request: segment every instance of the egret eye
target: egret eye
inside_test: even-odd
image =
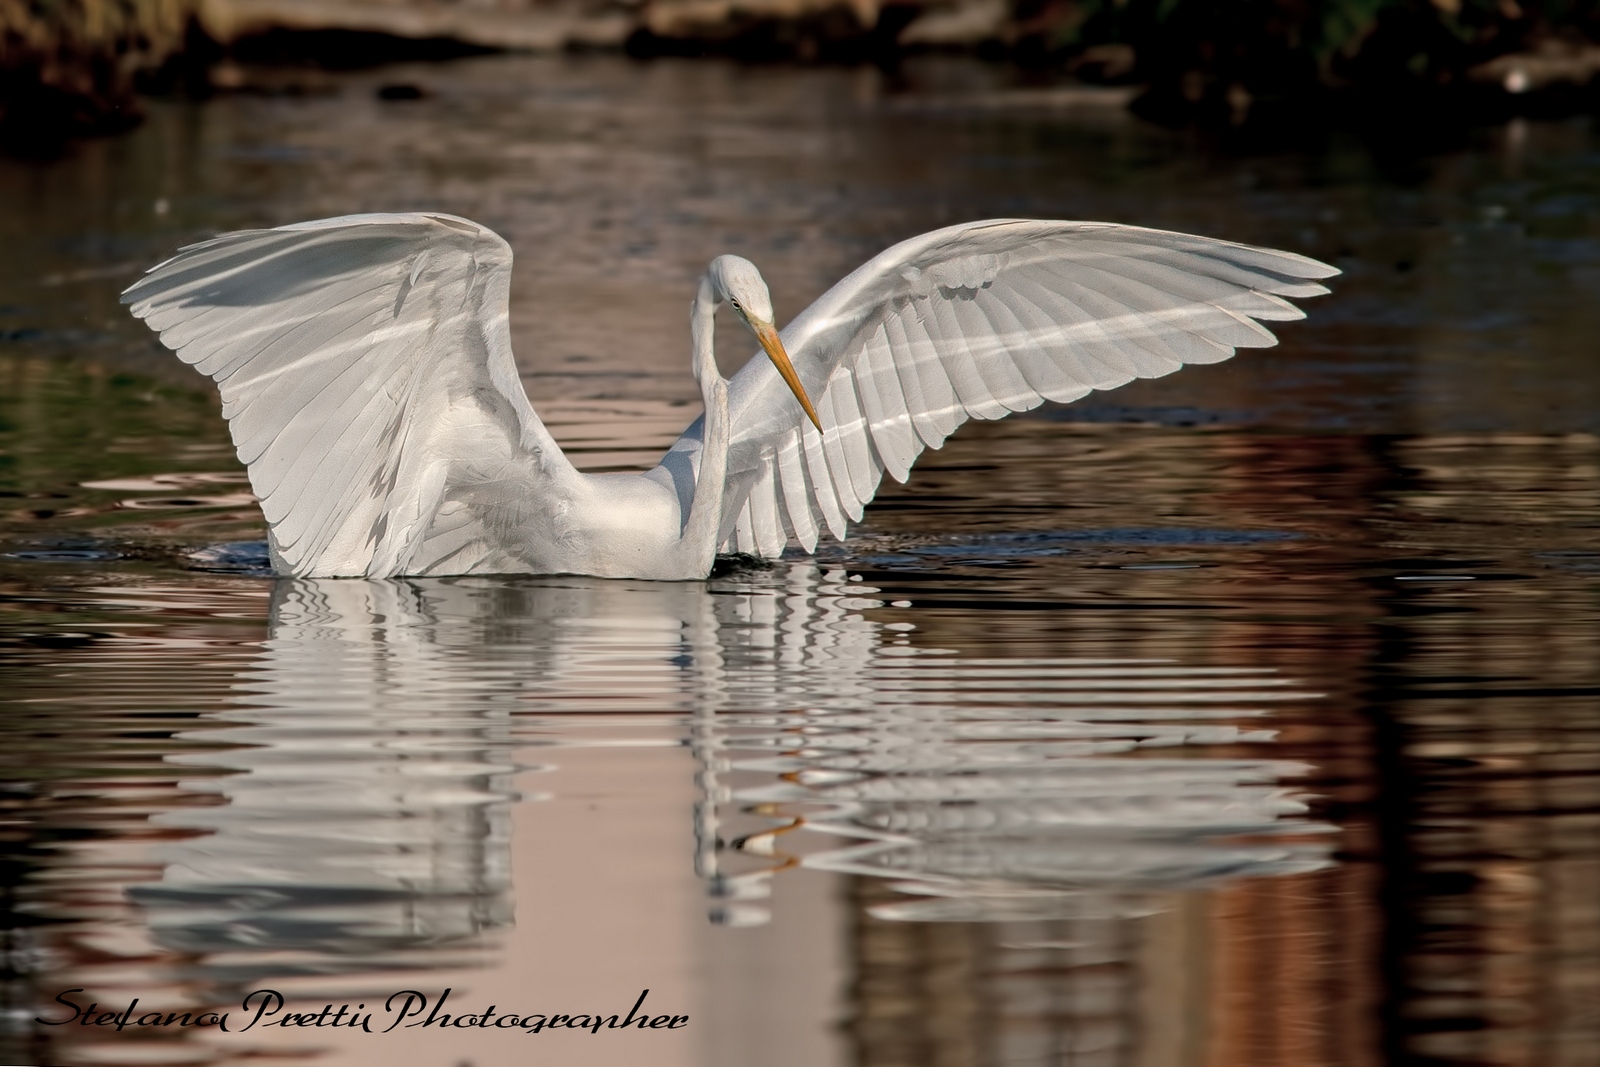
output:
[[[743,310],[738,300],[730,297],[729,301],[732,307],[736,310]]]

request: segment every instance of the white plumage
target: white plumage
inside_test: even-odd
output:
[[[885,471],[902,482],[924,447],[937,448],[967,418],[992,418],[1231,356],[1236,349],[1277,343],[1262,323],[1304,317],[1287,299],[1321,295],[1334,268],[1302,256],[1200,237],[1105,223],[992,219],[933,231],[890,248],[838,283],[778,334],[764,281],[749,262],[727,255],[712,263],[693,305],[695,367],[707,408],[653,471],[584,475],[567,460],[531,407],[516,372],[507,329],[511,248],[493,232],[467,220],[439,213],[352,216],[224,235],[186,248],[129,288],[122,298],[186,361],[217,381],[231,433],[269,523],[274,564],[285,574],[317,576],[531,572],[674,579],[704,577],[718,549],[775,557],[792,543],[810,552],[823,532],[841,538],[873,497]],[[771,358],[752,359],[728,382],[715,371],[711,322],[726,301]]]

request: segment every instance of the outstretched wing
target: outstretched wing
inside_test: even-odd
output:
[[[768,359],[752,359],[729,384],[732,438],[722,530],[724,549],[776,557],[791,540],[810,551],[824,528],[839,538],[875,494],[885,470],[901,482],[924,447],[937,448],[967,418],[989,419],[1174,371],[1184,364],[1227,360],[1237,348],[1272,346],[1277,340],[1259,321],[1299,320],[1304,314],[1284,299],[1327,293],[1315,280],[1338,274],[1337,269],[1302,256],[1183,234],[1101,223],[993,219],[934,231],[888,249],[833,287],[782,331],[783,340],[823,422],[824,434],[811,427]],[[696,447],[692,430],[681,447]]]
[[[182,359],[217,381],[233,440],[270,525],[274,562],[281,571],[301,576],[352,576],[516,570],[517,501],[547,496],[576,474],[530,407],[514,366],[507,327],[511,248],[492,232],[465,219],[436,214],[372,214],[232,233],[185,248],[128,289],[122,298]]]

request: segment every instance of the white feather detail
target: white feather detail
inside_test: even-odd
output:
[[[1201,237],[1105,223],[992,220],[926,233],[887,250],[837,284],[782,331],[783,340],[824,425],[819,437],[764,356],[755,357],[729,383],[733,442],[728,461],[729,483],[769,486],[783,527],[807,550],[821,528],[839,539],[875,494],[884,469],[902,481],[924,447],[938,448],[968,418],[988,419],[1171,372],[1188,363],[1213,363],[1230,357],[1237,348],[1273,346],[1277,339],[1260,321],[1291,321],[1304,315],[1287,300],[1326,293],[1319,281],[1339,271],[1303,256]],[[747,497],[725,499],[725,515],[743,511]],[[797,432],[799,445],[791,454],[781,444]],[[762,554],[776,555],[783,546],[763,542]]]

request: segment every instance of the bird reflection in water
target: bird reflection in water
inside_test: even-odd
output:
[[[1269,668],[1187,667],[1175,662],[1136,658],[978,658],[911,644],[895,625],[869,622],[860,612],[884,604],[866,597],[875,591],[796,565],[777,589],[719,600],[723,633],[739,634],[742,653],[707,690],[694,722],[703,796],[696,821],[697,865],[720,903],[712,917],[736,925],[764,923],[773,874],[796,866],[888,880],[906,899],[872,908],[877,918],[938,921],[1010,921],[1121,916],[1147,908],[1149,892],[1215,885],[1228,879],[1305,873],[1328,864],[1327,826],[1306,820],[1306,801],[1280,782],[1309,769],[1288,761],[1207,757],[1189,747],[1270,743],[1274,731],[1247,726],[1274,703],[1315,698]]]
[[[1130,915],[1150,892],[1318,868],[1328,853],[1300,798],[1280,781],[1301,768],[1271,759],[1211,758],[1201,746],[1268,742],[1272,733],[1251,726],[1271,703],[1312,697],[1269,669],[1187,666],[1150,659],[982,659],[910,643],[910,623],[882,621],[884,603],[845,573],[804,561],[693,584],[570,578],[280,581],[274,594],[270,636],[216,728],[196,733],[211,749],[181,759],[227,773],[187,782],[223,802],[168,812],[164,825],[208,832],[170,847],[161,883],[133,889],[159,940],[245,982],[272,974],[439,965],[438,949],[511,922],[510,833],[514,748],[536,747],[559,763],[564,728],[615,712],[680,722],[699,763],[700,799],[693,823],[696,867],[708,884],[712,919],[737,926],[763,922],[775,872],[808,868],[888,879],[901,898],[873,907],[880,919],[1007,920]]]
[[[224,804],[177,808],[159,819],[165,826],[210,832],[170,848],[162,882],[130,890],[147,911],[157,941],[184,952],[218,954],[213,966],[244,979],[328,969],[330,959],[415,967],[429,948],[509,923],[512,915],[509,852],[513,765],[508,761],[510,722],[505,708],[469,698],[437,702],[439,690],[463,685],[448,667],[449,631],[460,621],[428,591],[400,582],[278,582],[272,602],[270,635],[253,667],[236,682],[234,706],[211,717],[235,725],[194,734],[214,749],[171,759],[228,773],[221,777],[188,779],[186,789],[214,793]],[[277,955],[263,968],[260,954]]]

